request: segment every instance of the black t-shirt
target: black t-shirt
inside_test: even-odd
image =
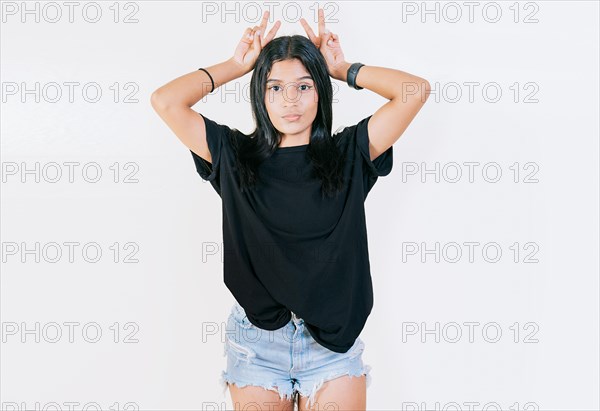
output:
[[[319,344],[335,352],[344,353],[350,349],[361,332],[373,307],[373,292],[370,270],[364,201],[378,178],[389,174],[393,164],[393,145],[371,162],[369,153],[368,124],[371,115],[333,135],[345,157],[344,176],[344,190],[335,199],[321,196],[321,180],[311,176],[311,165],[306,152],[308,145],[278,148],[274,154],[260,165],[258,170],[261,183],[254,190],[240,191],[232,142],[233,138],[250,138],[239,131],[213,121],[205,117],[207,142],[213,163],[208,162],[190,150],[198,173],[204,179],[209,181],[222,200],[224,259],[224,282],[235,298],[244,309],[250,322],[261,329],[278,330],[291,320],[291,311],[304,320],[308,331]]]

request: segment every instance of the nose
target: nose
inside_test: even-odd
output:
[[[298,86],[294,83],[290,83],[285,86],[283,94],[285,101],[288,102],[292,103],[298,101],[301,94],[297,87]]]

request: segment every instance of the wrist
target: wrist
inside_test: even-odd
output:
[[[351,63],[345,62],[345,61],[338,66],[337,66],[334,73],[332,73],[332,76],[337,80],[345,82],[347,81],[347,72],[348,70],[351,65]]]
[[[227,61],[227,62],[231,68],[231,72],[238,78],[243,76],[252,70],[251,69],[244,66],[237,61],[232,57]]]

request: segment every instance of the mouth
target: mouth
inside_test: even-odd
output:
[[[288,116],[284,116],[283,118],[291,122],[296,121],[300,119],[301,115],[286,115]]]

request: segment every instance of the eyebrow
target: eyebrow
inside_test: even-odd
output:
[[[295,79],[298,81],[305,79],[309,79],[312,80],[312,77],[310,76],[304,76],[299,78]],[[269,82],[280,82],[283,80],[277,79],[272,79],[274,78],[267,80],[267,84]]]

